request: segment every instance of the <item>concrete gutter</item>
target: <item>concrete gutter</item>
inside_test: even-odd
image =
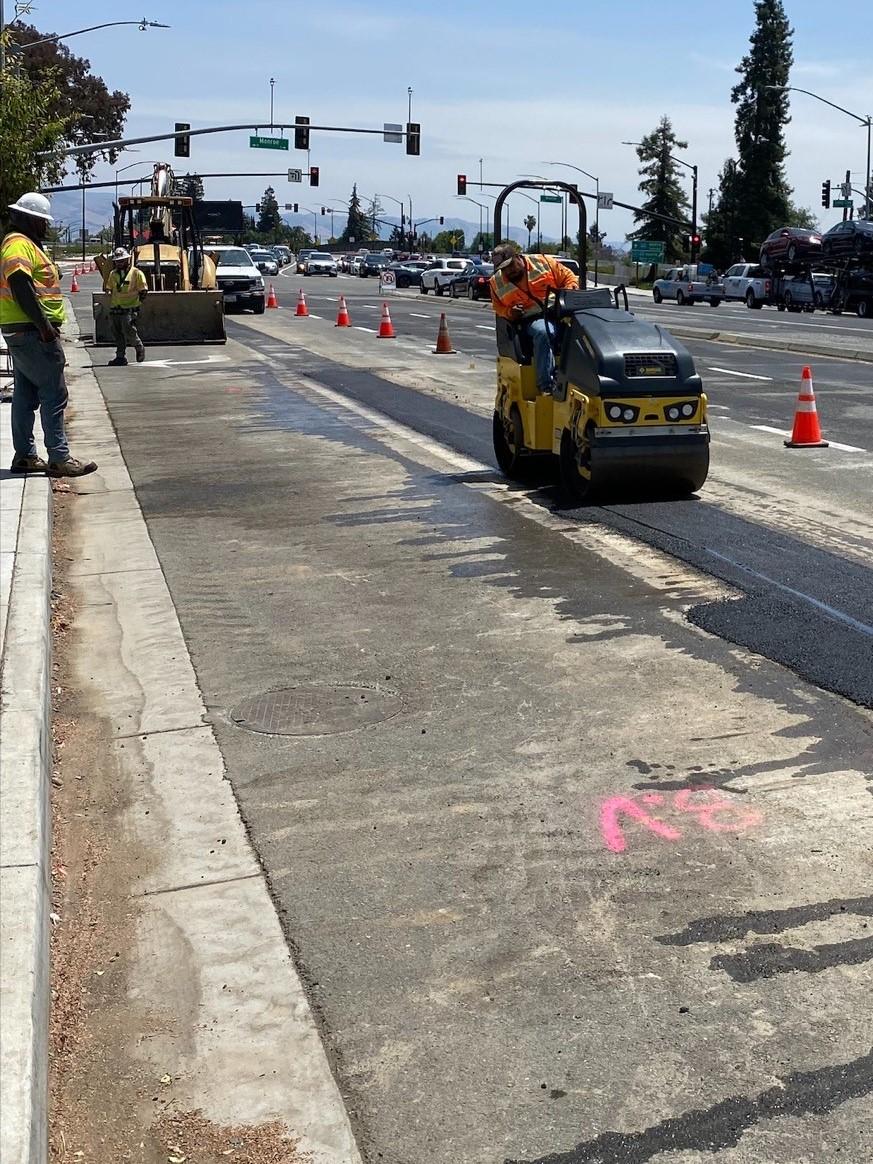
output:
[[[0,815],[0,1119],[0,1158],[6,1164],[43,1164],[47,1157],[47,1071],[50,986],[49,977],[51,705],[51,627],[50,623],[52,498],[51,485],[47,478],[4,481],[3,496],[4,560],[4,603],[9,602],[2,643],[2,694],[0,698],[0,788],[3,794]],[[2,463],[8,463],[5,439]]]
[[[834,345],[814,344],[803,342],[788,342],[746,333],[736,333],[690,328],[681,326],[668,326],[670,333],[680,338],[705,340],[741,346],[780,351],[796,352],[805,355],[825,356],[845,360],[855,360],[873,363],[873,350],[854,350]]]

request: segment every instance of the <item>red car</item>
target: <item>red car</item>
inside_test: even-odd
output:
[[[813,263],[821,256],[822,238],[820,233],[802,228],[782,227],[771,234],[763,243],[760,250],[760,261],[763,266],[772,266],[778,259],[792,264],[799,261]]]

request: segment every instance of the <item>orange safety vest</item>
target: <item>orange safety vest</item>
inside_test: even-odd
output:
[[[526,269],[525,275],[518,284],[505,277],[502,271],[495,272],[490,281],[493,307],[496,313],[506,318],[514,318],[512,309],[519,305],[528,310],[532,308],[539,309],[544,301],[548,290],[578,289],[578,279],[572,272],[550,256],[544,255],[523,255]]]

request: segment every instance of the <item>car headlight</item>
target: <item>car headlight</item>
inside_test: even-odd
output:
[[[254,282],[255,287],[262,290],[265,286],[263,278],[259,276]]]

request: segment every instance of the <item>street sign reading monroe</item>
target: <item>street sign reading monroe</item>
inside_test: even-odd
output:
[[[250,148],[261,148],[283,150],[287,151],[289,147],[288,139],[280,137],[269,137],[257,135],[252,135],[250,138]]]

